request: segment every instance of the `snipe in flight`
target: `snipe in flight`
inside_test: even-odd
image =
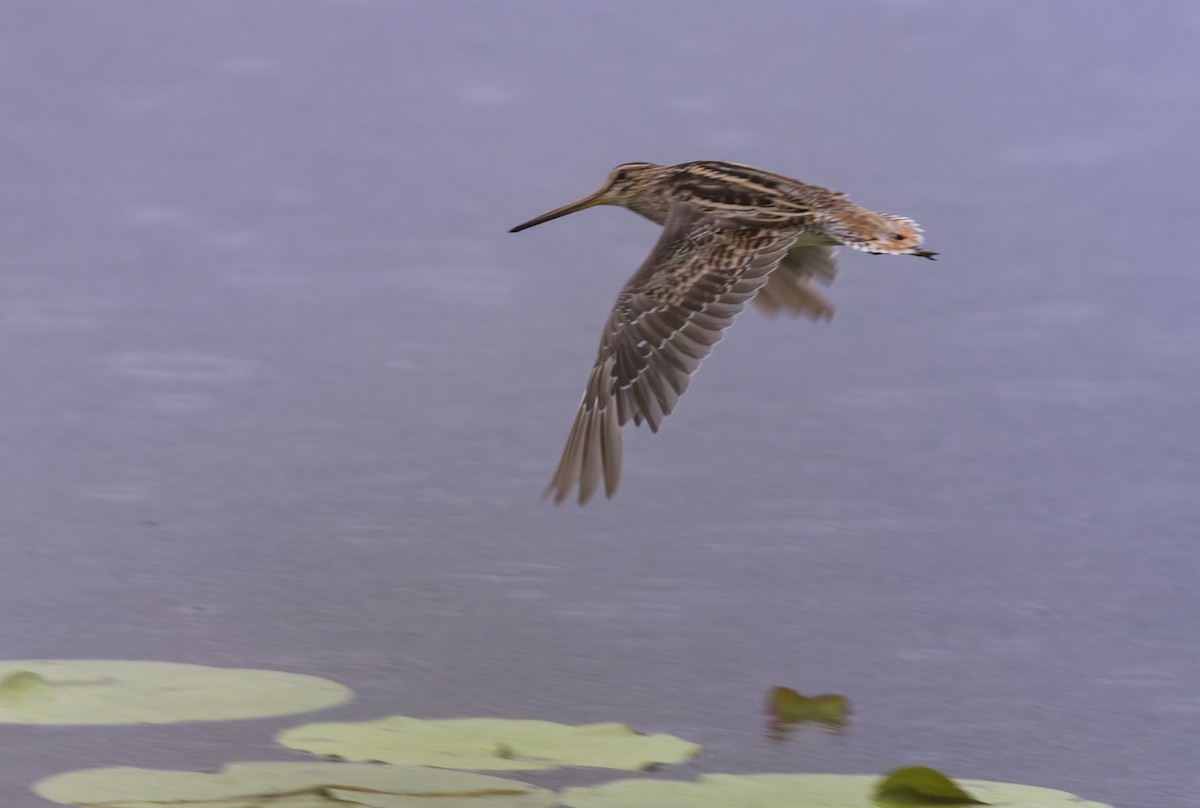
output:
[[[613,169],[603,186],[591,195],[512,228],[513,233],[595,205],[621,205],[663,226],[663,232],[649,255],[620,292],[603,333],[598,354],[560,460],[545,494],[560,503],[577,484],[579,504],[587,503],[603,478],[607,497],[614,495],[621,475],[622,426],[630,420],[656,431],[688,386],[690,376],[749,299],[768,313],[804,314],[818,320],[831,318],[834,307],[810,284],[814,277],[828,284],[835,274],[834,251],[838,244],[871,253],[908,254],[932,259],[937,254],[921,249],[922,231],[914,221],[903,217],[872,212],[850,202],[844,194],[745,165],[715,161],[699,161],[672,166],[628,162]]]

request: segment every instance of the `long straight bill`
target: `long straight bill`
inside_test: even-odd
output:
[[[557,218],[604,203],[603,191],[597,191],[587,197],[554,210],[512,228],[509,232],[515,233]]]

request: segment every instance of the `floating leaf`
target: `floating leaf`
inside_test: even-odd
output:
[[[920,766],[911,766],[896,769],[886,773],[876,786],[875,794],[877,801],[906,805],[985,804],[966,791],[946,775],[932,768]]]
[[[476,718],[425,721],[400,715],[371,721],[308,724],[283,731],[276,739],[287,747],[348,760],[480,770],[538,770],[563,766],[578,766],[638,770],[657,763],[681,763],[698,753],[700,746],[669,735],[642,735],[618,723],[572,726],[543,721]]]
[[[553,792],[528,784],[491,776],[418,767],[399,767],[370,764],[261,762],[231,764],[213,773],[116,767],[84,770],[56,775],[34,784],[34,791],[48,800],[71,805],[110,808],[161,808],[164,804],[201,808],[351,808],[358,805],[373,808],[429,808],[434,805],[462,808],[546,808],[557,803]]]
[[[712,774],[700,776],[695,782],[635,779],[617,781],[593,787],[566,789],[560,796],[561,804],[573,808],[645,808],[649,806],[669,806],[673,808],[882,808],[896,803],[880,803],[874,799],[874,787],[880,778],[873,776],[821,774],[772,774],[744,775]],[[963,783],[989,803],[1006,808],[1112,808],[1099,803],[1086,801],[1065,792],[1029,786],[971,780]]]
[[[352,691],[339,684],[319,677],[269,670],[219,668],[175,663],[101,660],[22,660],[0,662],[0,723],[41,724],[94,724],[169,723],[197,720],[222,720],[283,715],[329,707],[349,700]]]
[[[777,686],[770,691],[766,706],[767,713],[776,720],[785,723],[815,722],[830,726],[843,726],[848,712],[848,700],[844,696],[836,694],[824,694],[811,697],[805,696],[790,688]]]

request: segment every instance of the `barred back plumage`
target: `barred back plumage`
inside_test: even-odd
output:
[[[739,163],[700,161],[671,166],[629,162],[615,168],[599,191],[511,229],[516,232],[601,203],[626,207],[664,226],[659,241],[619,294],[604,331],[597,356],[557,468],[545,493],[559,503],[577,486],[579,504],[586,503],[603,482],[607,497],[613,497],[619,483],[622,457],[621,429],[628,422],[647,423],[654,432],[687,388],[691,376],[747,302],[753,300],[765,313],[805,314],[817,320],[831,318],[834,307],[810,284],[813,279],[829,284],[836,272],[832,253],[839,244],[872,253],[906,254],[932,258],[937,254],[921,249],[922,231],[911,219],[868,211],[849,201],[844,194]]]

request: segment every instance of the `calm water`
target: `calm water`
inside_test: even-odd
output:
[[[578,722],[617,720],[703,742],[702,758],[669,771],[877,771],[918,762],[960,775],[1060,787],[1127,808],[1196,805],[1200,708],[1200,328],[1194,239],[1200,14],[1192,3],[941,2],[703,4],[282,2],[50,4],[18,0],[0,7],[0,441],[0,643],[5,657],[147,658],[288,669],[330,676],[357,689],[359,700],[321,717],[494,715]],[[566,434],[611,299],[656,238],[655,227],[620,209],[597,209],[512,237],[507,227],[594,189],[613,163],[711,158],[748,162],[845,190],[861,203],[921,220],[940,262],[844,255],[831,326],[743,315],[659,435],[628,433],[624,486],[614,502],[556,509],[537,500]],[[39,805],[25,784],[59,770],[114,764],[206,768],[234,759],[287,758],[270,733],[308,718],[156,728],[1,728],[0,799],[11,808]],[[803,733],[781,746],[762,736],[761,697],[772,684],[848,695],[855,714],[846,734]],[[599,782],[612,775],[588,771],[539,782]]]

